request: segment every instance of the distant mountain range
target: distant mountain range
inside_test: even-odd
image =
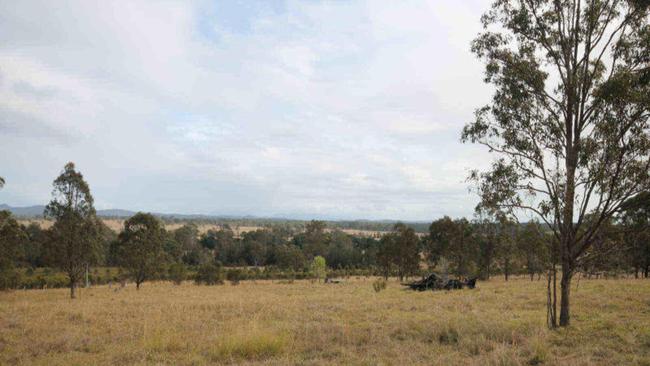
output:
[[[10,211],[13,215],[21,217],[42,217],[44,213],[45,205],[39,205],[23,207],[13,207],[6,204],[0,204],[0,211],[5,210]],[[97,210],[97,215],[104,217],[127,217],[134,216],[135,212],[127,210],[117,209],[108,209],[106,210]]]
[[[346,229],[352,229],[378,231],[390,231],[394,223],[401,220],[377,220],[324,218],[317,215],[310,217],[306,215],[282,215],[267,217],[263,217],[250,215],[206,214],[190,214],[160,213],[152,212],[152,214],[163,219],[180,220],[192,220],[227,221],[232,220],[249,222],[250,225],[265,225],[278,222],[303,222],[308,221],[314,218],[325,221],[330,225]],[[10,211],[14,216],[22,218],[43,218],[45,205],[38,205],[23,207],[16,207],[5,204],[0,204],[0,211],[5,210]],[[118,218],[122,219],[129,218],[137,213],[134,211],[119,209],[106,209],[102,210],[97,210],[97,215],[104,218]],[[403,221],[419,232],[427,232],[430,222],[426,221]]]
[[[151,212],[156,216],[164,218],[189,219],[246,219],[255,220],[259,219],[270,220],[289,220],[284,218],[264,218],[248,215],[216,215],[194,214],[160,213]],[[5,210],[9,211],[15,216],[26,218],[43,217],[45,208],[45,205],[38,205],[22,207],[16,207],[5,204],[0,204],[0,211]],[[137,213],[134,211],[119,209],[105,209],[103,210],[97,210],[97,215],[101,217],[118,218],[129,218]]]

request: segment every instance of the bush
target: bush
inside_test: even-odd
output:
[[[374,288],[375,292],[379,292],[387,288],[387,282],[382,278],[380,278],[373,282],[373,290]]]
[[[230,269],[232,270],[228,270],[226,275],[226,279],[231,282],[232,285],[238,285],[241,279],[242,280],[244,276],[244,273],[239,269]]]
[[[310,270],[314,278],[321,280],[325,278],[327,273],[327,267],[325,258],[321,256],[315,256],[310,267]]]
[[[449,345],[458,343],[460,337],[458,332],[455,327],[451,326],[449,326],[440,330],[438,334],[438,340],[440,344]]]
[[[168,272],[168,279],[177,285],[180,285],[183,281],[187,279],[187,270],[186,266],[182,263],[175,263],[170,266]]]
[[[0,267],[0,290],[5,290],[18,288],[22,278],[21,273],[12,267],[7,266],[5,267]]]
[[[196,274],[195,279],[195,283],[199,285],[201,284],[210,285],[224,284],[223,276],[223,272],[221,266],[213,263],[207,263],[200,266]]]

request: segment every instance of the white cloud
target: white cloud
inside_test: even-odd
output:
[[[468,194],[464,179],[468,168],[486,163],[487,157],[474,158],[477,149],[458,143],[461,126],[471,120],[473,109],[486,101],[490,91],[481,82],[482,67],[469,52],[469,42],[479,30],[479,16],[488,4],[433,1],[288,2],[276,8],[249,2],[228,9],[206,2],[85,2],[61,3],[27,1],[18,3],[0,2],[0,165],[9,183],[0,194],[0,201],[16,204],[40,203],[48,199],[50,182],[68,159],[79,163],[101,205],[143,210],[264,215],[322,215],[334,217],[430,219],[444,214],[470,215],[476,198]]]

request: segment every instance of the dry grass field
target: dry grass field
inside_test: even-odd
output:
[[[112,230],[119,233],[123,228],[124,224],[124,220],[120,219],[112,219],[102,218],[103,223],[107,225]],[[41,228],[46,229],[52,226],[53,222],[52,220],[42,219],[21,219],[17,220],[22,224],[27,225],[31,223],[37,223]],[[259,226],[236,226],[233,230],[235,235],[239,236],[246,232],[263,228]],[[219,230],[221,226],[208,224],[198,224],[197,227],[200,234],[206,233],[207,231],[212,229]],[[175,230],[183,226],[185,223],[168,223],[164,225],[166,230]]]
[[[379,231],[352,229],[342,229],[340,230],[350,235],[365,237],[379,237],[386,232]],[[27,226],[31,223],[37,223],[41,228],[46,229],[52,226],[53,222],[52,220],[42,219],[18,219],[19,223]],[[112,219],[102,218],[101,220],[112,230],[118,233],[123,229],[124,220],[120,219]],[[235,236],[239,237],[247,232],[264,228],[261,226],[233,226],[232,229]],[[197,224],[197,227],[200,234],[203,234],[212,229],[217,230],[221,229],[220,225],[208,224]],[[183,226],[186,223],[167,223],[164,225],[166,230],[170,231],[175,230]],[[423,233],[418,233],[418,235],[423,236]],[[327,229],[327,231],[332,231],[332,229]]]
[[[207,287],[186,283],[178,287],[168,283],[146,283],[138,293],[132,285],[118,292],[105,286],[80,290],[80,299],[70,301],[67,289],[0,292],[0,364],[73,365],[113,364],[118,365],[143,364],[196,365],[218,364],[383,365],[618,365],[650,365],[650,281],[629,279],[609,280],[580,280],[573,288],[573,325],[568,329],[549,331],[545,325],[545,283],[518,278],[507,283],[500,279],[479,283],[477,289],[446,292],[405,292],[397,282],[391,280],[386,290],[375,294],[371,279],[352,279],[340,284],[329,285],[302,281],[291,284],[266,281]]]

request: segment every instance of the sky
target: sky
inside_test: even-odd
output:
[[[152,212],[302,218],[431,220],[444,216],[471,216],[478,199],[465,180],[470,170],[485,168],[492,158],[483,147],[460,143],[461,128],[472,119],[474,110],[490,102],[492,89],[483,83],[483,65],[470,51],[470,42],[481,30],[480,17],[490,4],[482,0],[394,1],[390,0],[352,1],[26,1],[0,0],[0,175],[8,181],[0,193],[0,202],[15,206],[46,204],[51,197],[52,183],[67,161],[73,161],[88,181],[98,209],[117,208]]]

